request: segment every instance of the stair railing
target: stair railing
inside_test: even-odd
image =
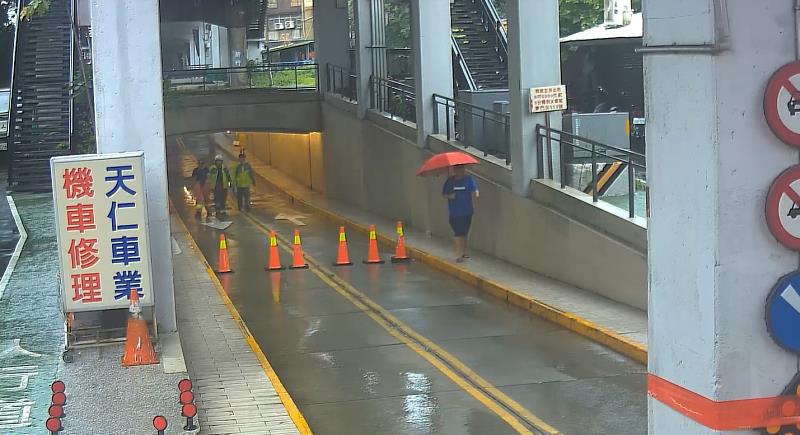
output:
[[[483,23],[486,31],[493,31],[495,35],[497,46],[499,49],[498,55],[504,60],[506,60],[508,56],[508,38],[500,17],[496,9],[492,0],[472,0],[473,4],[480,3],[482,7],[481,11]]]
[[[473,91],[478,89],[477,84],[476,84],[462,53],[460,47],[458,46],[456,38],[451,34],[451,39],[453,54],[454,61],[456,66],[460,69],[462,77],[468,88]]]

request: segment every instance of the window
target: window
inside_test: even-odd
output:
[[[278,1],[276,0],[268,0],[267,3],[267,7],[269,8],[276,9],[278,6]]]
[[[303,0],[291,0],[291,7],[301,7],[303,2],[301,1]]]

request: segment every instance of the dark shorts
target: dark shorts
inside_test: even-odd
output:
[[[466,237],[468,234],[471,226],[472,216],[471,215],[467,216],[451,216],[449,220],[450,225],[453,230],[455,237]]]

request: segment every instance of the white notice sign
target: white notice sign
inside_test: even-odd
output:
[[[102,310],[128,307],[131,289],[137,289],[141,305],[154,305],[147,219],[147,206],[143,175],[144,156],[142,152],[115,154],[69,156],[53,158],[51,164],[62,288],[65,310],[69,312]]]
[[[530,88],[530,107],[531,113],[535,113],[555,111],[559,111],[567,109],[566,86],[562,85],[557,86]]]

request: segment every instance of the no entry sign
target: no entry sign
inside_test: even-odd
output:
[[[769,229],[779,242],[791,249],[800,251],[800,166],[793,166],[782,173],[776,178],[768,193],[766,204],[766,218]]]
[[[765,116],[768,124],[776,136],[789,145],[800,148],[800,62],[793,62],[782,67],[774,73],[767,86],[763,102]]]

